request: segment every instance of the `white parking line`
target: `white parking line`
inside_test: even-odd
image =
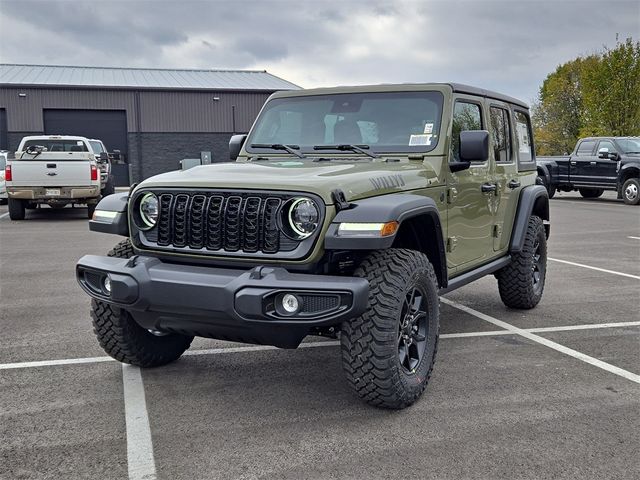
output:
[[[9,215],[8,211],[7,213],[5,213],[1,215],[0,216],[0,220],[2,220],[4,218],[9,216]]]
[[[640,280],[640,276],[633,275],[629,274],[601,268],[573,262],[554,258],[548,257],[548,260],[561,263],[568,264],[574,266],[590,269],[602,272],[626,277],[635,279]]]
[[[123,364],[122,366],[127,445],[128,475],[130,480],[156,480],[156,471],[153,448],[143,383],[140,368]]]
[[[81,364],[89,364],[116,361],[112,358],[107,356],[94,357],[38,361],[19,362],[0,364],[0,370],[5,370]],[[522,329],[523,331],[536,333],[611,328],[633,327],[640,326],[640,321],[594,324],[589,324]],[[189,356],[211,355],[261,351],[280,350],[279,348],[271,346],[256,345],[251,346],[194,350],[187,351],[182,355]],[[440,339],[446,339],[508,335],[516,334],[510,330],[504,329],[500,330],[453,333],[440,335]],[[304,343],[297,348],[329,347],[340,345],[338,340]],[[443,303],[452,302],[448,300]]]
[[[636,383],[640,384],[640,375],[638,375],[582,353],[564,346],[523,329],[519,328],[454,301],[445,298],[441,298],[442,302],[472,315],[518,335],[545,346],[592,365]]]
[[[629,240],[630,239],[640,240],[640,237],[632,236],[628,236]]]

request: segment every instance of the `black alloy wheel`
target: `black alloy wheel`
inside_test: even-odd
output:
[[[400,319],[398,337],[398,358],[401,366],[408,373],[414,373],[416,368],[420,363],[424,356],[427,343],[428,331],[428,324],[427,307],[425,299],[425,294],[417,287],[412,287],[406,295],[403,302]]]

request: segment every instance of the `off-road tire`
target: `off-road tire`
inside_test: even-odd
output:
[[[87,218],[92,219],[96,208],[96,204],[88,204],[87,207]]]
[[[544,186],[548,193],[548,198],[551,199],[555,196],[556,191],[556,187],[554,186],[549,186],[547,183],[546,178],[542,175],[538,175],[537,181],[536,183],[540,185]]]
[[[512,254],[511,263],[497,272],[496,276],[501,299],[507,307],[518,309],[532,309],[539,303],[543,293],[546,276],[546,266],[547,254],[545,229],[541,217],[530,215],[523,248],[519,253]],[[537,284],[534,280],[536,262],[540,277]],[[540,255],[537,263],[536,255]]]
[[[22,200],[9,198],[8,203],[9,216],[11,220],[24,220],[25,216],[25,204],[26,202]]]
[[[105,196],[111,195],[115,193],[115,187],[113,181],[114,180],[109,180],[104,187],[101,192],[102,197],[107,197]]]
[[[400,249],[390,249],[374,252],[365,259],[353,274],[367,279],[370,285],[369,306],[360,317],[343,322],[341,333],[342,364],[348,381],[357,394],[367,403],[374,406],[393,409],[402,409],[414,403],[423,392],[430,378],[435,361],[439,332],[439,308],[438,283],[433,267],[425,255],[412,250]],[[411,372],[401,365],[399,354],[401,317],[407,292],[419,287],[426,302],[426,342],[423,355]]]
[[[161,336],[155,335],[138,325],[126,310],[104,302],[92,300],[91,305],[91,315],[95,333],[101,346],[108,355],[121,362],[144,367],[155,367],[167,364],[179,358],[189,347],[194,337],[175,334],[168,334]],[[123,258],[128,258],[135,254],[128,239],[119,243],[109,252],[108,256]]]
[[[579,192],[583,198],[597,198],[599,197],[604,193],[604,189],[598,188],[579,188]]]
[[[625,204],[632,205],[640,205],[640,182],[638,178],[628,178],[624,183],[622,189],[622,197]]]

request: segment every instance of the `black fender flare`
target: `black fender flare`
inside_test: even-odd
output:
[[[94,217],[89,222],[89,227],[90,231],[113,234],[128,237],[129,233],[128,217],[127,213],[128,209],[129,192],[122,192],[109,195],[101,199],[95,208]]]
[[[537,172],[539,177],[541,173],[543,177],[544,175],[546,185],[551,185],[551,178],[548,165],[543,164],[537,164]]]
[[[434,265],[441,283],[446,286],[448,277],[446,267],[446,253],[442,227],[438,207],[433,199],[425,196],[406,193],[394,193],[360,200],[350,203],[350,208],[339,211],[330,224],[325,236],[324,245],[325,250],[378,250],[391,248],[395,241],[397,232],[402,228],[402,222],[418,216],[428,215],[433,223],[437,245],[438,265]],[[401,227],[392,235],[384,237],[342,237],[338,235],[338,228],[341,223],[385,223],[397,220]]]
[[[530,216],[534,213],[542,218],[545,223],[545,227],[547,238],[550,232],[549,219],[549,202],[548,193],[545,187],[541,185],[531,185],[521,189],[512,231],[509,249],[510,253],[517,253],[521,251],[523,247],[528,224]]]

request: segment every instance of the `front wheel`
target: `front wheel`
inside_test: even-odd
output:
[[[625,204],[632,205],[636,205],[640,204],[640,184],[639,179],[633,178],[628,178],[624,183],[622,189],[623,199]]]
[[[384,408],[401,409],[410,406],[421,396],[430,378],[435,361],[439,332],[439,311],[438,282],[431,264],[425,255],[415,251],[402,249],[390,249],[373,253],[364,260],[354,274],[366,278],[370,283],[369,304],[367,311],[358,318],[343,322],[341,337],[342,363],[347,379],[357,394],[368,404]]]
[[[538,175],[536,183],[545,187],[546,191],[547,189],[549,199],[552,199],[555,195],[556,191],[556,187],[555,186],[551,186],[547,183],[546,179],[547,178],[542,175]]]
[[[138,325],[128,311],[104,302],[92,300],[91,305],[91,317],[93,322],[94,330],[100,344],[106,353],[118,361],[142,367],[155,367],[167,364],[179,358],[189,347],[194,337],[170,333],[164,334],[152,333]],[[135,254],[131,244],[128,239],[119,243],[109,252],[108,256],[123,258],[129,258]]]
[[[530,309],[535,307],[541,299],[543,293],[546,277],[547,246],[544,225],[542,219],[536,215],[529,218],[523,249],[519,252],[512,254],[511,263],[496,273],[500,296],[503,302],[507,307],[519,309]]]
[[[11,220],[24,220],[25,216],[25,201],[17,199],[9,198],[8,203],[9,216]]]

